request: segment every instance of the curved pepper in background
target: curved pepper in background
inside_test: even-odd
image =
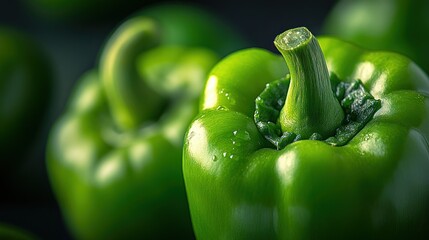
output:
[[[303,27],[287,31],[276,38],[275,43],[288,64],[279,56],[262,49],[246,49],[232,54],[219,62],[212,70],[206,83],[199,114],[190,125],[185,138],[183,162],[183,171],[195,234],[200,239],[427,239],[429,235],[427,227],[429,220],[429,146],[429,79],[417,65],[407,58],[395,53],[367,51],[337,39],[325,37],[319,38],[320,47],[313,35]]]
[[[181,167],[182,144],[185,130],[197,112],[199,95],[208,72],[218,60],[219,56],[242,46],[239,37],[212,16],[197,8],[175,5],[165,5],[143,11],[121,24],[108,40],[102,52],[98,69],[86,74],[79,83],[64,114],[51,131],[47,152],[47,162],[50,179],[66,221],[74,236],[78,239],[189,239],[194,238],[188,208]]]
[[[27,36],[12,30],[4,28],[0,28],[0,157],[0,162],[1,176],[3,177],[9,174],[14,167],[18,166],[24,156],[28,151],[36,135],[40,129],[41,122],[47,109],[51,91],[52,77],[52,72],[48,62],[47,58],[38,45],[36,44]]]
[[[395,51],[408,56],[412,59],[428,73],[429,71],[429,62],[428,58],[429,50],[429,46],[426,40],[429,36],[429,20],[428,16],[429,8],[429,2],[425,0],[343,0],[336,5],[325,22],[324,33],[336,36],[355,43],[366,48]]]

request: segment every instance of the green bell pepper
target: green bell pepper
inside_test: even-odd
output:
[[[221,61],[213,68],[206,83],[199,114],[191,124],[185,136],[183,159],[183,171],[194,230],[198,239],[427,239],[429,235],[429,145],[429,79],[417,65],[407,58],[395,53],[367,51],[335,38],[321,37],[318,42],[305,27],[287,31],[276,38],[275,43],[284,58],[262,49],[246,49],[232,54]]]
[[[126,21],[113,33],[103,50],[98,69],[86,74],[80,82],[71,99],[67,110],[52,130],[47,148],[47,164],[51,182],[66,221],[75,237],[79,239],[170,239],[190,239],[194,237],[191,224],[181,168],[181,160],[184,132],[198,110],[198,99],[208,72],[219,59],[219,55],[240,47],[238,35],[229,34],[228,29],[211,16],[196,8],[174,5],[166,5],[147,10]]]
[[[36,135],[40,129],[40,125],[48,106],[50,96],[52,80],[52,73],[47,58],[38,45],[27,36],[16,31],[2,27],[0,30],[0,152],[1,158],[0,162],[1,178],[9,174],[11,169],[17,167],[29,149]]]
[[[428,74],[429,70],[429,62],[427,55],[429,52],[429,46],[426,41],[429,36],[429,19],[427,15],[429,11],[429,2],[425,0],[345,0],[339,2],[334,8],[328,17],[324,27],[324,33],[334,35],[353,42],[367,48],[395,51],[408,56],[423,68]]]

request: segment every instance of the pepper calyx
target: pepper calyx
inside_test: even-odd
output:
[[[315,132],[308,138],[304,138],[300,135],[289,131],[282,131],[279,121],[280,112],[283,107],[288,92],[288,88],[290,83],[290,75],[267,84],[265,89],[261,93],[255,100],[255,107],[254,120],[259,131],[265,138],[279,150],[294,142],[306,139],[323,141],[333,146],[342,146],[346,144],[371,120],[374,115],[381,107],[381,101],[374,98],[365,88],[360,80],[355,80],[348,82],[340,81],[334,73],[330,73],[330,80],[333,93],[340,103],[345,115],[345,117],[341,124],[335,131],[334,135],[324,139],[320,133]]]

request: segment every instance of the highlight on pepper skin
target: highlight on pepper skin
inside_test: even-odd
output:
[[[427,0],[411,0],[235,1],[188,0],[172,3],[156,0],[18,0],[0,2],[0,186],[0,239],[219,239],[429,239],[429,144],[429,90],[427,48],[429,4]]]
[[[47,163],[49,176],[64,218],[74,237],[82,239],[162,238],[194,239],[194,235],[184,186],[181,161],[184,133],[198,110],[199,96],[209,71],[223,55],[242,46],[242,38],[234,32],[230,35],[223,34],[228,28],[214,16],[196,7],[173,4],[156,6],[143,10],[125,21],[111,34],[101,52],[98,66],[83,76],[71,96],[67,109],[51,130],[47,151]],[[164,231],[167,224],[169,231]]]
[[[277,46],[285,59],[264,49],[245,49],[234,53],[221,60],[212,70],[205,88],[199,113],[186,133],[183,157],[183,169],[186,189],[196,238],[204,239],[213,237],[229,239],[367,239],[377,238],[404,239],[410,238],[425,239],[429,236],[426,226],[429,219],[429,178],[426,174],[429,170],[429,102],[426,94],[429,90],[429,77],[409,58],[396,53],[366,50],[346,41],[330,37],[315,38],[312,34],[299,34],[305,28],[296,28],[279,35],[275,41],[293,42],[290,47]],[[239,101],[232,103],[224,95],[223,88]],[[334,120],[339,116],[332,107],[332,103],[344,114],[344,119]],[[315,117],[313,107],[327,109]],[[245,138],[239,140],[234,133],[247,133]],[[292,110],[282,114],[286,107]]]

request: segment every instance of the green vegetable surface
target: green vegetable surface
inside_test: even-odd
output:
[[[64,114],[52,129],[47,152],[47,163],[51,182],[68,225],[76,239],[194,239],[181,168],[181,157],[184,133],[198,109],[198,98],[208,73],[221,55],[238,48],[241,44],[239,37],[212,16],[196,8],[176,5],[164,5],[145,10],[121,24],[108,40],[102,52],[99,67],[85,75],[79,83]]]
[[[371,49],[379,49],[393,51],[406,55],[412,59],[428,73],[429,71],[429,60],[427,56],[429,53],[429,46],[426,40],[429,36],[429,1],[423,0],[343,0],[336,5],[327,19],[325,25],[324,32],[353,42],[361,46]]]
[[[417,65],[407,58],[395,53],[367,51],[337,39],[322,37],[317,40],[305,27],[287,31],[276,38],[275,44],[284,58],[262,49],[247,49],[231,54],[216,65],[209,75],[202,98],[199,114],[191,124],[186,134],[183,157],[183,171],[195,234],[198,239],[427,239],[429,218],[429,100],[429,79]]]

